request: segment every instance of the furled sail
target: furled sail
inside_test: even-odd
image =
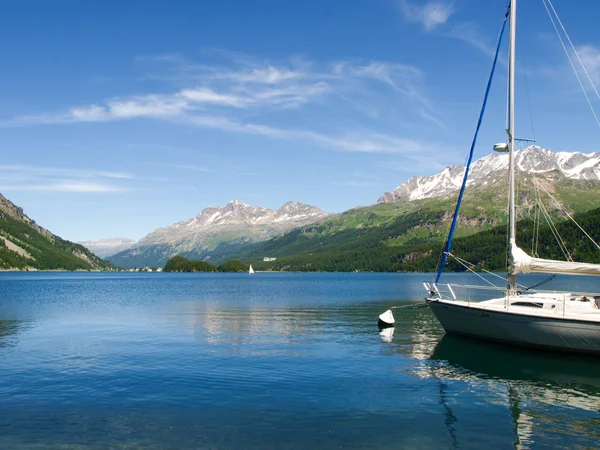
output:
[[[532,273],[551,273],[560,274],[583,275],[600,275],[600,264],[596,264],[564,261],[535,258],[530,256],[515,244],[513,243],[511,247],[512,259],[512,273],[515,274],[521,273],[525,274]]]

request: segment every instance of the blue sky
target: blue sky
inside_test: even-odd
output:
[[[199,1],[8,1],[0,2],[0,149],[0,192],[49,230],[71,241],[127,236],[136,240],[157,228],[192,217],[208,205],[223,205],[232,199],[276,209],[287,201],[301,201],[334,213],[377,202],[378,197],[414,175],[432,175],[448,165],[463,164],[471,141],[505,5],[505,0],[409,0]],[[539,145],[556,151],[600,151],[600,132],[540,0],[520,0],[519,11],[517,136],[536,139]],[[600,86],[600,36],[597,32],[600,1],[553,2],[596,87]],[[477,158],[489,154],[494,143],[505,141],[505,62],[501,62],[477,149]]]

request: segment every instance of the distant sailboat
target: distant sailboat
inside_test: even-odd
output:
[[[251,264],[249,267],[249,274],[254,274],[254,271]]]

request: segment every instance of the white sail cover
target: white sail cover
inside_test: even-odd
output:
[[[583,275],[600,275],[600,264],[583,263],[543,259],[531,257],[514,243],[511,246],[511,250],[513,262],[512,266],[513,274],[524,273],[522,274],[535,273],[551,273],[560,274]]]

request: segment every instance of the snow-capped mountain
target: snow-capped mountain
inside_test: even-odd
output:
[[[89,249],[93,253],[101,258],[105,258],[133,247],[138,242],[134,240],[126,238],[112,238],[103,240],[77,242],[80,244]]]
[[[313,223],[326,217],[327,213],[316,207],[296,202],[287,202],[281,208],[274,210],[258,206],[249,205],[233,200],[223,207],[215,206],[207,207],[194,217],[154,231],[143,238],[133,247],[109,258],[112,262],[123,267],[139,266],[143,263],[150,265],[163,265],[169,257],[181,253],[192,252],[198,257],[209,257],[208,252],[221,244],[233,246],[263,241],[282,234],[295,228]]]
[[[600,181],[600,153],[585,153],[555,152],[535,146],[531,146],[525,149],[515,152],[515,158],[517,171],[541,175],[559,173],[570,179]],[[465,170],[464,166],[449,166],[434,176],[413,177],[403,183],[392,191],[384,194],[376,203],[387,203],[399,200],[415,200],[434,197],[442,197],[452,193],[460,188]],[[496,183],[501,177],[505,179],[508,168],[508,153],[486,155],[472,164],[467,187],[482,187]]]
[[[312,223],[321,218],[326,217],[326,213],[316,207],[296,202],[287,202],[281,208],[274,210],[258,206],[247,205],[234,199],[223,207],[215,206],[207,207],[193,218],[162,228],[157,229],[140,240],[137,246],[157,244],[184,244],[186,250],[192,249],[197,245],[208,244],[207,240],[210,236],[234,233],[239,233],[239,237],[248,240],[262,240],[289,230],[296,227]]]

